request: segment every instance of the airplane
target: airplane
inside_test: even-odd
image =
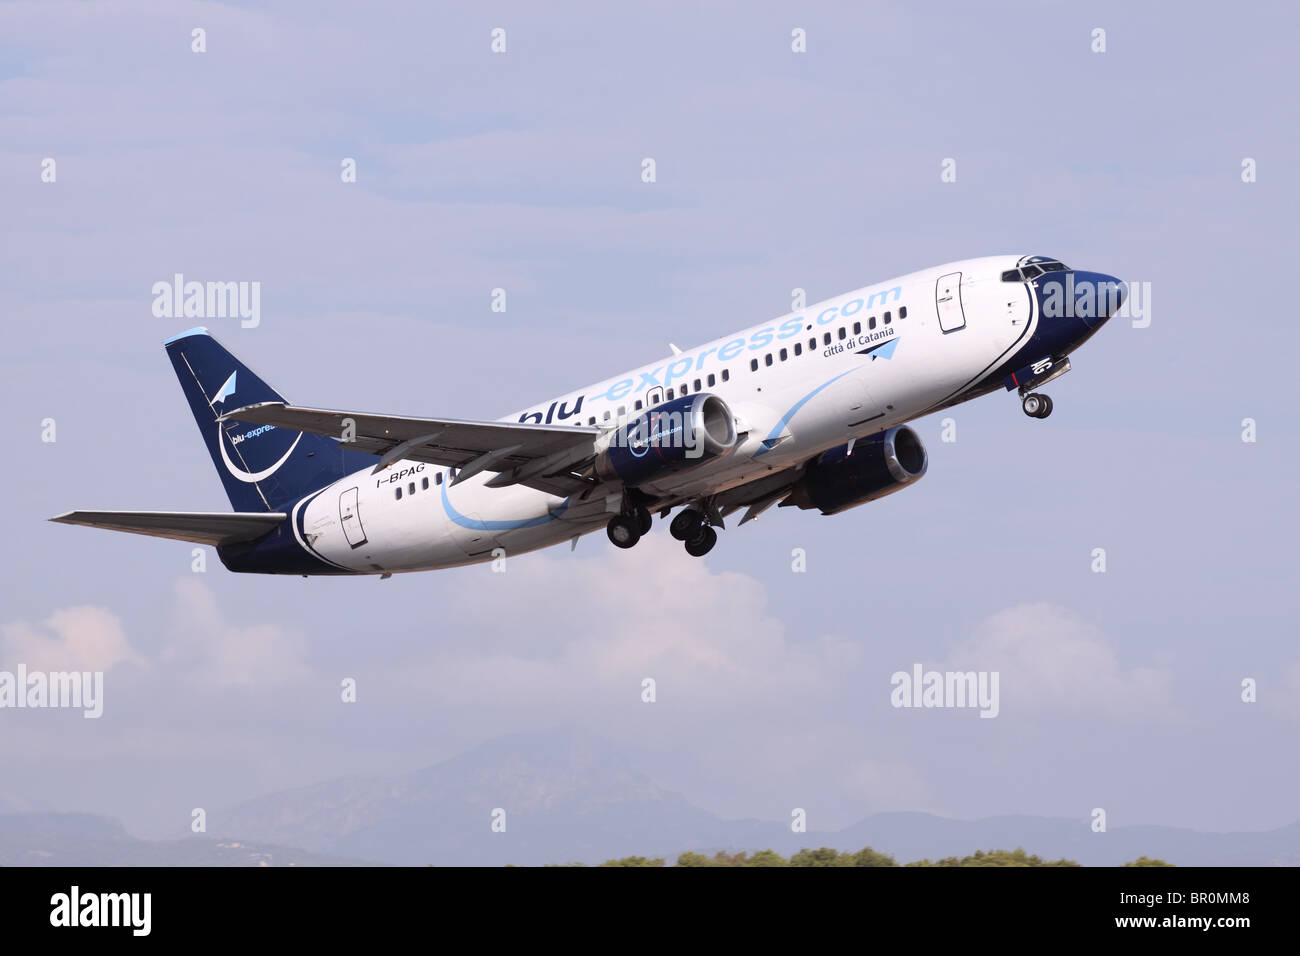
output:
[[[1038,390],[1070,369],[1069,357],[1122,306],[1128,287],[1109,274],[1075,270],[1048,256],[985,256],[918,271],[853,291],[685,351],[673,346],[669,357],[492,421],[397,416],[294,406],[199,327],[167,339],[165,347],[235,513],[70,511],[49,520],[213,545],[225,567],[234,572],[313,575],[380,575],[463,566],[570,542],[603,527],[617,548],[630,548],[676,508],[668,530],[693,557],[710,553],[728,516],[744,508],[741,526],[776,504],[833,515],[908,487],[927,474],[928,454],[909,421],[996,391],[1016,391],[1028,416],[1046,419],[1053,401]]]

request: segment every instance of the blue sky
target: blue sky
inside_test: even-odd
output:
[[[723,816],[785,819],[799,805],[819,830],[880,810],[917,809],[963,817],[1018,812],[1080,817],[1105,806],[1112,821],[1250,830],[1294,821],[1300,785],[1293,749],[1300,719],[1295,486],[1296,329],[1287,300],[1298,208],[1294,10],[1284,5],[1069,4],[720,4],[397,5],[129,3],[0,6],[0,310],[6,318],[0,393],[10,536],[0,593],[0,668],[20,657],[107,668],[105,716],[2,712],[0,796],[54,808],[113,813],[144,834],[180,831],[190,811],[347,773],[411,770],[502,733],[548,726],[597,728],[630,750],[659,781]],[[191,572],[188,546],[43,523],[70,507],[226,510],[226,503],[160,345],[191,322],[154,318],[150,286],[173,276],[262,282],[262,325],[210,324],[223,342],[294,401],[375,411],[488,419],[789,310],[792,288],[817,299],[948,260],[1004,252],[1040,253],[1151,286],[1151,326],[1112,322],[1076,356],[1048,422],[1027,420],[1012,396],[993,395],[954,410],[958,441],[941,443],[938,416],[916,424],[932,456],[927,479],[903,493],[830,519],[785,509],[728,532],[704,562],[689,561],[663,533],[624,554],[592,535],[577,548],[517,558],[504,576],[479,568],[376,580],[273,579]],[[892,710],[888,675],[915,662],[1001,670],[1001,716]],[[358,678],[359,704],[337,703],[343,676]],[[659,703],[640,704],[641,677],[659,681]],[[1239,701],[1242,678],[1259,681],[1259,704]],[[492,28],[506,28],[508,53],[489,52]],[[358,182],[340,183],[342,158],[358,160]],[[207,53],[190,52],[192,28],[207,30]],[[807,30],[808,53],[790,52],[793,28]],[[940,162],[957,160],[958,182],[940,183]],[[791,549],[808,553],[808,573],[791,573]],[[1258,161],[1258,182],[1240,181],[1244,157]],[[657,160],[657,183],[639,180],[645,156]],[[1107,549],[1107,573],[1090,572],[1095,547]],[[44,157],[57,160],[57,182],[39,180]],[[1240,441],[1245,417],[1258,421],[1258,442]],[[1091,52],[1093,28],[1107,30],[1107,52]],[[506,313],[489,310],[495,287],[508,292]],[[40,441],[44,418],[57,421],[57,442]]]

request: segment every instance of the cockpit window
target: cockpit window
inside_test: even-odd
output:
[[[1001,275],[1001,282],[1014,282],[1027,281],[1045,273],[1069,271],[1069,267],[1056,260],[1051,260],[1045,257],[1032,257],[1021,268],[1004,271]]]

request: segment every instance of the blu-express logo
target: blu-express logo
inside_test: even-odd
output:
[[[901,285],[872,293],[866,297],[858,296],[839,304],[824,307],[812,321],[804,314],[794,316],[777,325],[764,327],[750,334],[748,338],[738,337],[717,348],[707,348],[697,354],[681,356],[666,364],[647,371],[638,372],[639,380],[630,377],[614,382],[603,392],[592,396],[580,395],[571,401],[553,401],[547,409],[524,412],[518,421],[542,424],[565,420],[581,413],[584,400],[601,400],[616,402],[635,392],[639,394],[658,387],[668,388],[678,381],[717,364],[731,361],[748,351],[761,351],[773,342],[793,338],[801,334],[807,325],[826,325],[840,318],[851,317],[867,309],[901,299]]]

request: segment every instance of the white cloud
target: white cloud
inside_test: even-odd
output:
[[[118,617],[105,608],[90,606],[73,606],[55,611],[39,625],[18,621],[4,625],[2,642],[5,667],[23,663],[30,670],[53,671],[77,670],[84,671],[107,671],[124,662],[140,660],[129,644]]]
[[[984,622],[969,639],[956,646],[949,655],[949,664],[957,669],[999,671],[1002,713],[1031,710],[1085,712],[1117,716],[1169,714],[1169,671],[1149,668],[1123,669],[1101,632],[1067,609],[1047,603],[1022,604],[998,612]]]
[[[305,662],[306,642],[301,634],[270,624],[240,625],[227,621],[212,590],[197,580],[180,579],[175,585],[172,623],[162,655],[163,661],[185,672],[199,682],[223,686],[285,684],[310,679],[311,673]]]
[[[808,698],[822,695],[859,657],[857,645],[832,637],[792,641],[781,621],[769,615],[764,585],[746,574],[710,571],[705,563],[684,556],[681,545],[665,534],[654,534],[615,559],[538,555],[512,559],[504,575],[483,570],[476,587],[460,587],[440,611],[441,620],[481,620],[490,614],[491,636],[479,635],[472,644],[451,646],[452,635],[430,644],[430,655],[421,667],[402,668],[406,681],[435,680],[441,696],[462,696],[481,702],[485,694],[501,699],[572,699],[574,694],[625,695],[636,701],[643,677],[656,680],[659,700],[697,712],[719,710],[740,700]]]

